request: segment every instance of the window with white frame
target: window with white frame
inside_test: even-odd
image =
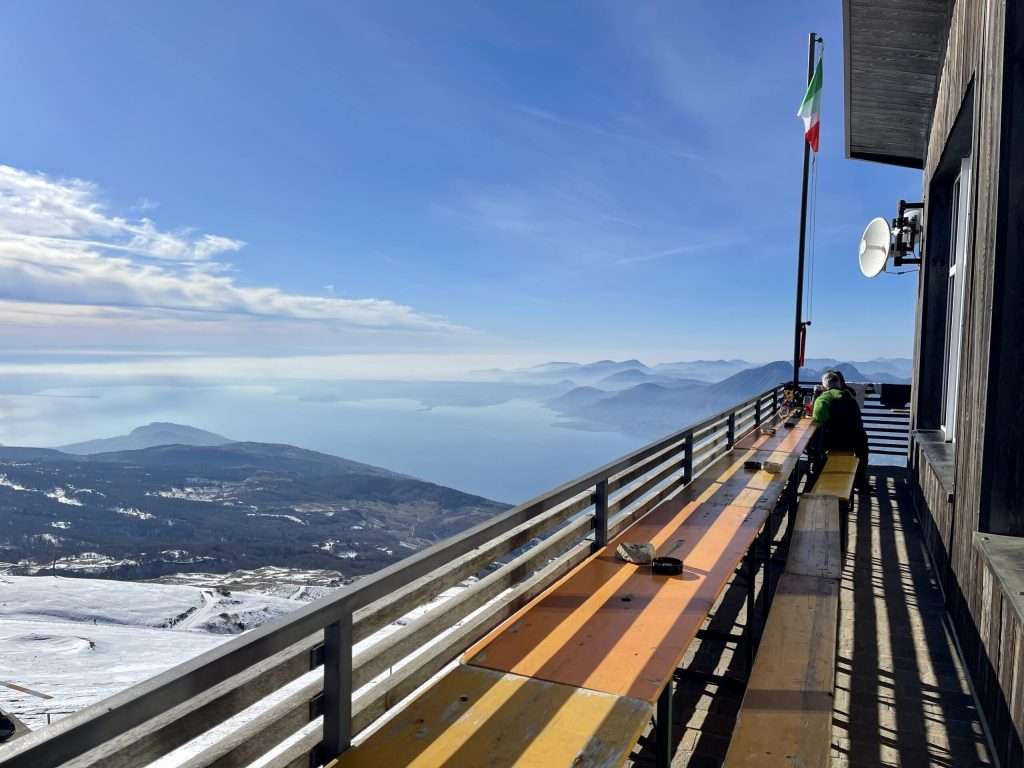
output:
[[[945,348],[943,372],[943,390],[941,422],[946,441],[954,441],[956,432],[957,398],[963,319],[965,284],[968,274],[967,263],[969,230],[970,194],[970,157],[962,159],[960,172],[953,183],[951,199],[951,217],[945,334]]]

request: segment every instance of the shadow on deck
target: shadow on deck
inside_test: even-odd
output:
[[[841,589],[832,750],[832,768],[899,766],[955,768],[992,765],[976,704],[946,622],[942,595],[926,557],[920,529],[911,504],[905,474],[901,468],[870,467],[871,494],[854,497]],[[692,647],[674,698],[674,767],[711,768],[722,764],[743,695],[744,657],[742,646],[717,639],[705,639]],[[744,577],[738,573],[714,609],[708,627],[719,632],[741,633],[746,622]],[[653,730],[643,737],[633,756],[635,766],[653,766]],[[783,568],[772,569],[776,579]]]

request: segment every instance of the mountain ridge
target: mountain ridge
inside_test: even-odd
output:
[[[717,382],[675,379],[675,383],[667,384],[663,377],[646,376],[642,383],[631,386],[602,389],[599,385],[578,387],[560,396],[546,401],[547,406],[569,420],[565,426],[579,429],[617,431],[651,438],[666,434],[732,406],[791,378],[793,365],[786,361],[776,361],[763,365],[742,369]],[[882,383],[906,383],[905,379],[886,373],[867,374],[854,364],[828,359],[816,359],[808,362],[825,363],[824,369],[840,370],[849,381],[872,381]],[[817,382],[823,371],[808,367],[801,369],[801,380]]]
[[[60,446],[56,448],[66,453],[85,455],[117,451],[142,449],[162,445],[171,445],[175,444],[197,446],[225,445],[234,441],[221,435],[191,426],[169,422],[153,422],[134,428],[129,434],[95,439]]]
[[[166,445],[85,455],[29,447],[0,446],[0,518],[6,523],[0,537],[4,561],[16,563],[13,571],[31,575],[52,568],[66,575],[87,575],[136,580],[198,570],[217,573],[270,566],[338,571],[348,577],[372,572],[408,554],[487,520],[509,507],[505,504],[379,467],[286,444],[235,441],[215,446]]]

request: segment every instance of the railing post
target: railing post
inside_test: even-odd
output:
[[[693,450],[694,446],[693,433],[689,432],[684,439],[685,453],[683,467],[683,481],[684,485],[690,483],[693,477],[693,467],[694,463]]]
[[[348,748],[351,740],[352,686],[352,613],[348,609],[344,616],[336,622],[325,627],[324,660],[324,712],[323,735],[324,759],[329,762]]]
[[[772,415],[774,418],[778,413],[778,389],[777,387],[772,390]]]
[[[606,545],[608,540],[608,483],[607,478],[598,481],[596,485],[595,502],[594,526],[595,532],[594,537],[594,551]]]
[[[735,427],[736,421],[735,419],[736,415],[735,410],[728,415],[727,430],[727,447],[732,448],[735,442]]]
[[[755,428],[759,428],[762,420],[761,411],[762,402],[761,395],[758,396],[755,402]]]

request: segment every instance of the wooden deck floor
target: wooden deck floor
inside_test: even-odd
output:
[[[851,514],[849,547],[841,585],[837,685],[833,718],[832,768],[920,767],[963,768],[991,765],[982,727],[964,670],[946,626],[941,593],[931,574],[902,469],[870,468],[871,494],[855,498]],[[709,639],[693,644],[686,660],[689,672],[679,683],[674,700],[675,768],[714,768],[722,763],[743,694],[743,649],[732,643]],[[713,611],[710,627],[716,631],[740,633],[745,625],[745,588],[739,575]],[[653,765],[653,734],[646,735],[635,750],[632,763],[639,768]],[[707,673],[726,677],[709,682]]]
[[[946,622],[941,592],[930,569],[902,470],[877,470],[869,477],[873,493],[855,502],[850,527],[850,539],[841,588],[840,625],[833,735],[833,768],[888,766],[982,766],[991,764],[978,712]]]

